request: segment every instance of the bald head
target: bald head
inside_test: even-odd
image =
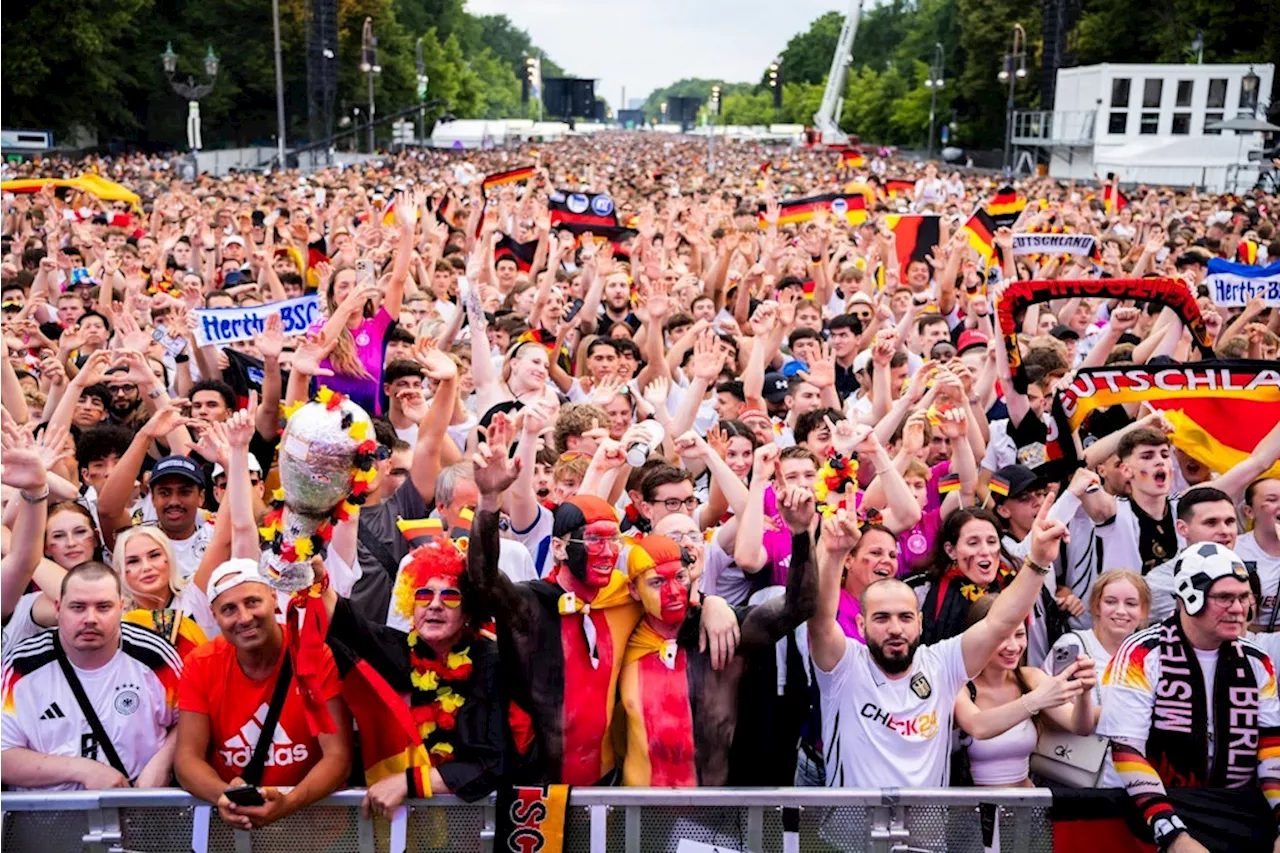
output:
[[[860,611],[869,618],[877,609],[891,612],[899,612],[903,609],[918,610],[919,606],[914,590],[904,582],[895,578],[882,578],[867,585],[859,597]]]

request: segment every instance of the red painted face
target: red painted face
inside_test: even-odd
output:
[[[608,584],[614,572],[621,546],[619,526],[615,521],[601,520],[586,525],[583,535],[583,543],[586,553],[586,572],[585,582],[591,587],[602,588]]]
[[[679,560],[662,563],[647,571],[634,583],[637,593],[646,611],[650,616],[670,624],[679,624],[684,620],[688,606],[691,578],[689,570]]]

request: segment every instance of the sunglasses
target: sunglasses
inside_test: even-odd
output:
[[[446,588],[436,591],[424,587],[416,589],[414,595],[415,604],[430,605],[438,595],[441,605],[450,609],[456,609],[462,605],[462,592],[455,588]]]
[[[851,313],[854,317],[860,320],[869,320],[872,316],[871,312],[867,311],[856,311]]]

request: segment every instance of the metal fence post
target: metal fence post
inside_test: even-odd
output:
[[[83,837],[83,842],[88,853],[107,853],[114,848],[118,848],[122,839],[120,830],[119,811],[114,808],[95,807],[88,810],[88,831]]]
[[[640,853],[642,822],[641,808],[637,806],[628,806],[625,808],[624,847],[625,853]]]
[[[746,849],[752,853],[762,853],[763,843],[763,819],[764,811],[763,807],[754,806],[748,808],[746,828]]]
[[[606,853],[608,844],[607,838],[609,806],[605,805],[593,805],[589,807],[590,819],[590,853]]]

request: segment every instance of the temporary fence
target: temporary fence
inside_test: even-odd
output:
[[[1047,789],[842,790],[821,788],[666,789],[582,788],[572,790],[564,830],[564,853],[675,853],[685,840],[685,849],[779,853],[944,853],[981,853],[985,849],[1034,853],[1051,853],[1052,837],[1048,811],[1053,797]],[[390,820],[362,817],[363,790],[342,791],[271,826],[250,832],[233,830],[205,803],[175,789],[148,790],[114,789],[109,791],[49,793],[7,793],[0,801],[3,847],[6,851],[112,853],[272,853],[290,851],[345,853],[448,851],[459,853],[506,853],[494,850],[495,809],[492,802],[466,803],[451,796],[411,801]]]

